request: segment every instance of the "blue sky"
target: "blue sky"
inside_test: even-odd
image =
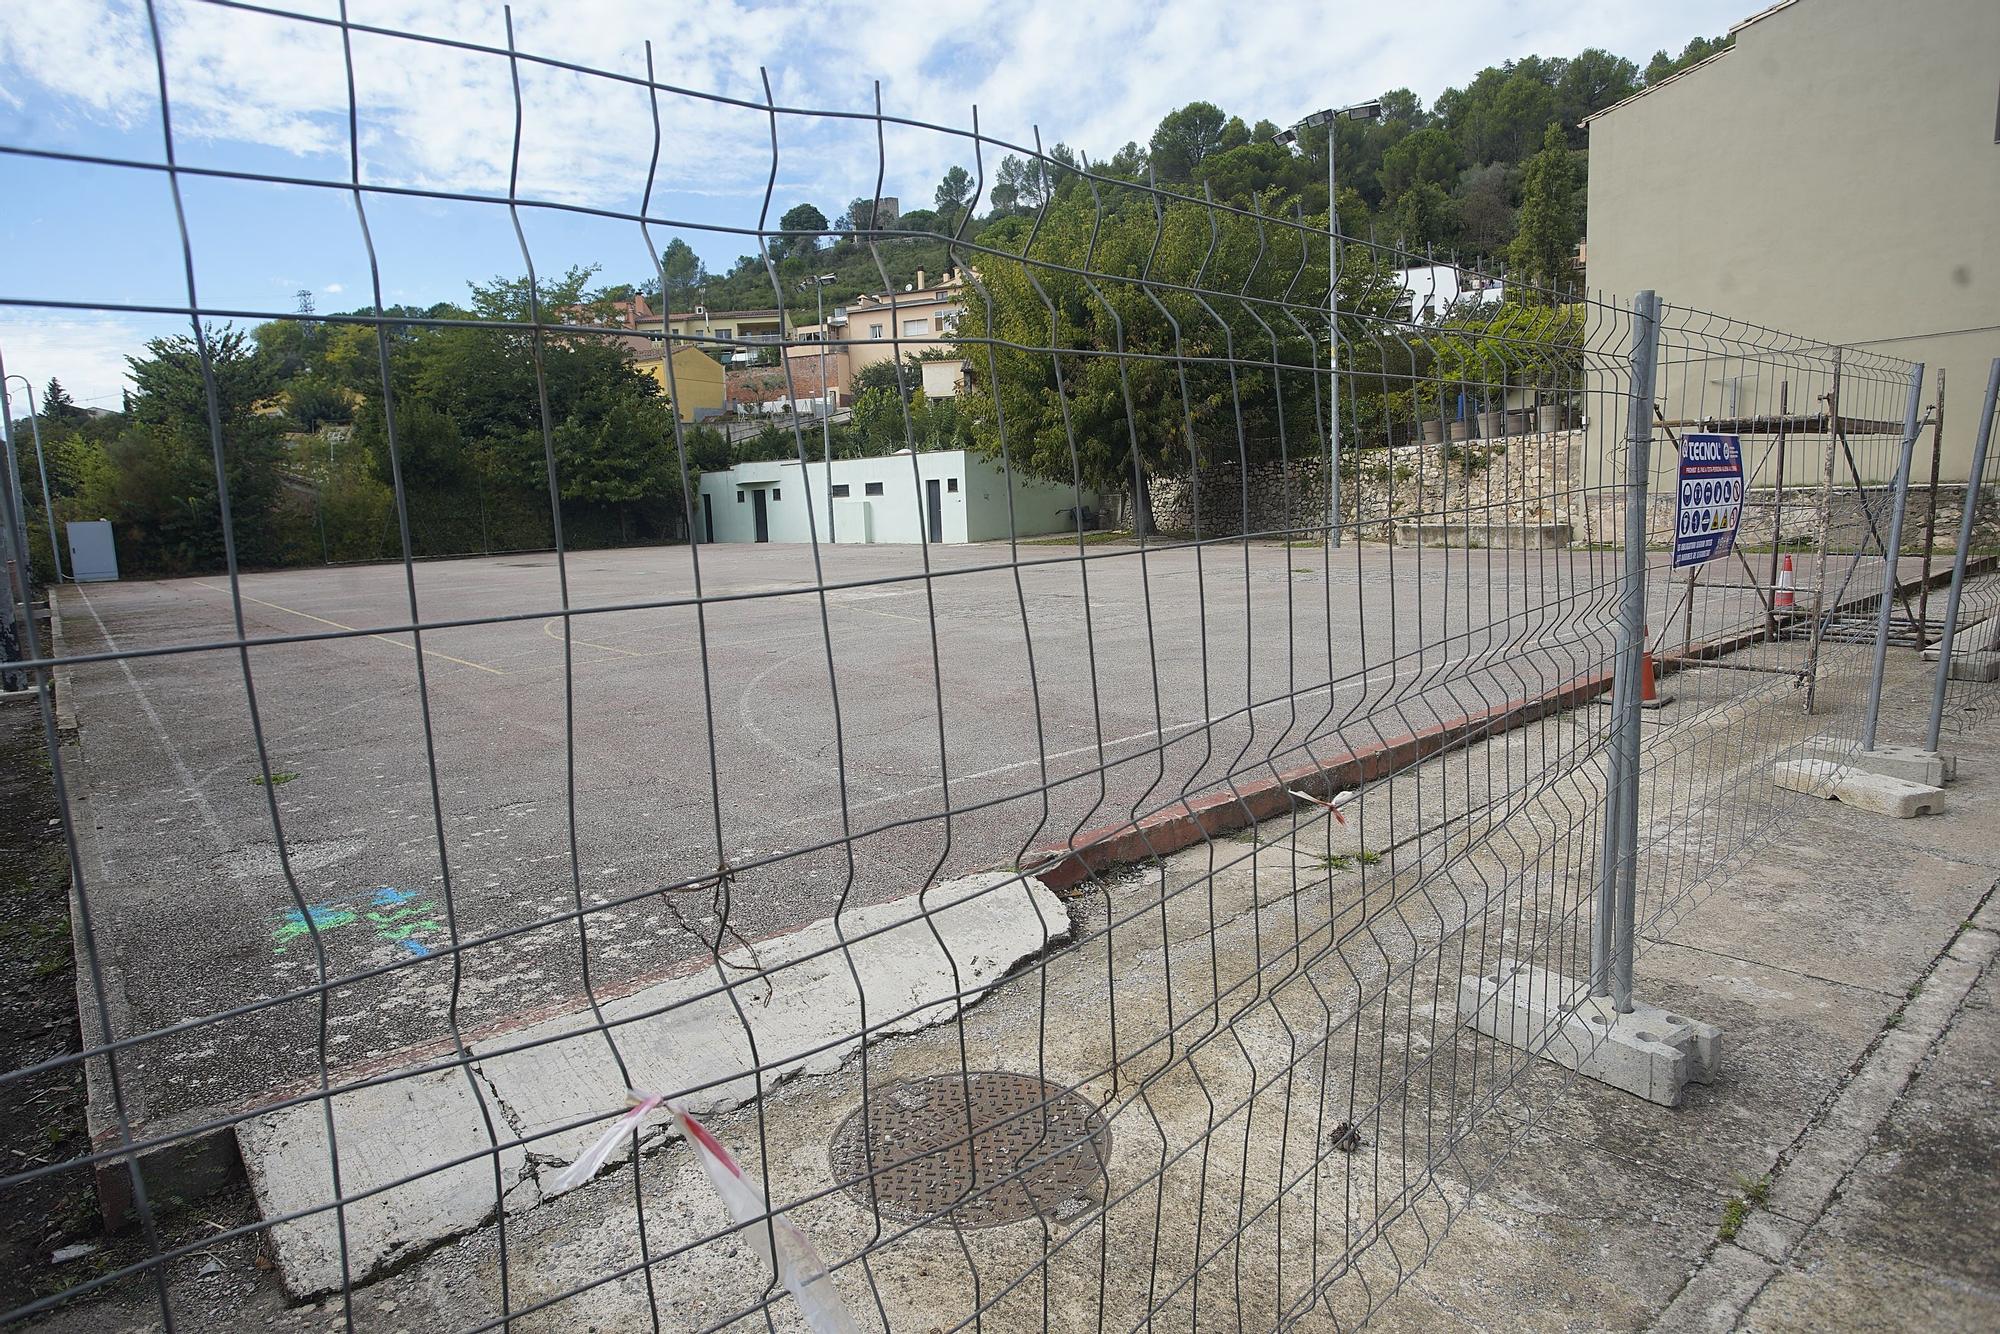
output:
[[[887,112],[964,128],[977,104],[984,133],[1013,142],[1063,141],[1100,155],[1146,137],[1163,112],[1197,97],[1275,121],[1406,85],[1428,100],[1487,65],[1526,54],[1565,55],[1595,44],[1635,59],[1722,31],[1758,8],[1751,0],[1466,3],[1454,0],[1322,4],[1285,0],[1250,6],[1144,0],[779,4],[732,0],[525,0],[513,10],[518,50],[641,77],[649,38],[661,83],[758,103],[766,66],[779,104],[867,113],[878,78]],[[326,184],[289,186],[182,176],[197,295],[204,308],[289,312],[301,287],[327,312],[368,304],[370,278],[349,181],[346,68],[338,28],[292,16],[336,17],[338,0],[273,0],[288,16],[184,0],[158,0],[177,160],[183,166],[270,174]],[[0,226],[0,358],[40,388],[53,374],[82,402],[116,407],[126,356],[152,335],[186,332],[186,320],[114,308],[188,304],[188,278],[165,172],[0,155],[7,205]],[[0,146],[77,153],[157,165],[164,162],[159,70],[144,5],[124,0],[41,0],[0,10]],[[505,196],[513,163],[515,107],[508,60],[500,56],[362,33],[352,43],[362,181],[370,185]],[[636,213],[654,160],[654,117],[644,87],[522,64],[520,197]],[[717,268],[755,243],[700,227],[755,227],[772,158],[765,114],[700,98],[663,95],[652,214],[692,224],[684,233],[655,227],[656,244],[680,234]],[[806,199],[832,216],[885,172],[884,192],[923,206],[948,165],[974,166],[965,139],[891,127],[879,156],[871,121],[781,118],[772,217]],[[463,298],[466,282],[525,269],[508,208],[373,194],[365,202],[389,303]],[[538,271],[598,262],[606,280],[640,280],[650,260],[637,224],[528,207],[520,215]],[[349,0],[351,21],[504,49],[502,7],[473,0]]]

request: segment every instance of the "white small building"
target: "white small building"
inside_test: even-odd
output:
[[[1422,265],[1403,269],[1398,272],[1398,282],[1402,290],[1398,305],[1416,324],[1438,324],[1456,308],[1500,303],[1504,297],[1504,286],[1500,280],[1449,265]]]
[[[1010,483],[997,460],[960,450],[913,453],[906,450],[889,456],[835,461],[830,465],[792,461],[746,463],[700,476],[696,539],[709,542],[834,542],[842,544],[979,542],[1074,531],[1079,503],[1092,519],[1099,507],[1097,495],[1015,473]]]

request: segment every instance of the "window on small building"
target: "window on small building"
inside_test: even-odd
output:
[[[864,494],[868,496],[879,496],[883,494],[883,483],[879,482],[868,482],[864,484]]]
[[[930,330],[929,320],[922,317],[903,320],[902,331],[904,337],[924,337]]]
[[[884,338],[884,325],[880,324],[870,324],[870,338],[877,340]]]
[[[771,500],[775,502],[781,499],[781,490],[774,486],[771,491]]]
[[[959,479],[954,477],[947,480],[947,491],[951,493],[955,493],[959,491]]]
[[[846,498],[850,496],[850,485],[845,483],[836,483],[831,486],[831,496],[834,498]]]
[[[736,499],[737,503],[745,503],[745,492],[740,488],[736,495]]]

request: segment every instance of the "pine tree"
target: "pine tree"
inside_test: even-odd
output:
[[[52,422],[66,422],[80,418],[82,414],[58,379],[52,377],[47,383],[42,397],[41,412],[44,418]]]
[[[1581,237],[1580,187],[1583,180],[1574,153],[1568,148],[1561,124],[1552,122],[1546,128],[1543,149],[1528,161],[1524,174],[1524,197],[1519,213],[1517,233],[1509,252],[1514,273],[1532,288],[1559,294],[1572,285],[1571,273],[1576,247]]]

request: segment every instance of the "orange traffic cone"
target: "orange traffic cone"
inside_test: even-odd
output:
[[[1782,563],[1774,590],[1773,610],[1791,610],[1796,606],[1795,599],[1792,557],[1788,554],[1783,556]]]
[[[1671,702],[1671,697],[1662,695],[1658,689],[1656,668],[1651,650],[1645,647],[1642,639],[1640,690],[1640,708],[1645,709],[1659,709]],[[1615,704],[1615,694],[1608,694],[1600,698],[1603,702]],[[1644,631],[1649,633],[1649,627]]]
[[[1661,708],[1666,701],[1660,697],[1657,686],[1654,660],[1650,650],[1642,647],[1641,664],[1641,691],[1640,704],[1641,708]]]

